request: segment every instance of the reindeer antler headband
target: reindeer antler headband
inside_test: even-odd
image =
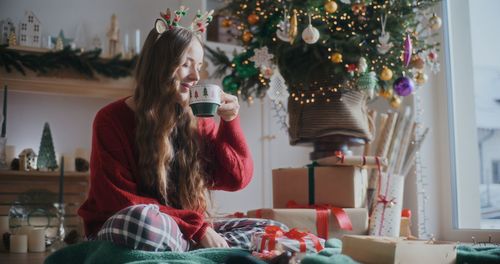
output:
[[[189,9],[184,6],[180,6],[180,8],[175,11],[173,18],[171,12],[169,8],[164,12],[160,12],[161,17],[155,20],[155,28],[157,32],[161,35],[164,31],[170,30],[176,27],[182,27],[179,23],[182,17],[186,16]],[[195,34],[200,34],[206,32],[206,26],[213,20],[212,15],[214,11],[212,9],[211,11],[202,13],[198,11],[190,26],[186,29],[192,30]]]

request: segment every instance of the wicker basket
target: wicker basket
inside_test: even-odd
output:
[[[346,142],[353,138],[361,139],[365,142],[369,142],[372,138],[373,124],[368,116],[366,104],[367,96],[362,92],[351,90],[340,93],[337,98],[331,98],[330,103],[325,100],[317,100],[315,103],[303,104],[298,103],[291,98],[288,103],[289,115],[289,136],[291,145],[295,145],[303,143],[327,142],[329,138],[335,138],[336,142],[340,138],[346,137]]]

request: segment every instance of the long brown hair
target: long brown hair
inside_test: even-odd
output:
[[[136,106],[136,141],[138,152],[138,165],[139,175],[137,180],[139,189],[142,193],[159,199],[161,203],[177,208],[189,209],[201,212],[206,211],[207,205],[205,197],[206,186],[200,158],[200,145],[196,121],[191,111],[187,110],[179,100],[178,88],[181,82],[174,75],[177,68],[181,65],[185,52],[192,41],[200,41],[191,31],[181,28],[174,28],[159,35],[155,29],[151,30],[145,42],[137,64],[135,77],[137,84],[135,91],[134,99]]]

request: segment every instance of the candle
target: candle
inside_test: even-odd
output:
[[[139,54],[140,52],[140,31],[138,28],[135,33],[136,35],[136,40],[135,38],[136,42],[135,45],[136,51],[135,49],[136,54]]]
[[[6,145],[6,162],[8,167],[10,168],[10,165],[14,158],[16,158],[16,153],[15,146],[11,145]]]
[[[124,36],[124,54],[128,54],[129,48],[129,36],[127,32]]]
[[[14,234],[10,236],[10,252],[15,253],[27,253],[28,242],[28,238],[27,235],[23,234],[20,234],[16,235]]]
[[[63,202],[64,202],[63,198],[64,190],[64,155],[63,157],[62,155],[60,164],[61,166],[60,170],[59,185],[59,197],[58,201],[61,206],[62,206]]]
[[[28,237],[28,248],[30,252],[44,252],[45,250],[45,229],[39,228],[35,229],[32,229],[29,234]]]
[[[71,171],[69,172],[75,171],[75,159],[71,154],[67,153],[63,153],[64,161],[64,167],[65,171]]]
[[[6,84],[4,87],[3,108],[3,120],[2,124],[1,137],[6,137],[6,130],[7,112],[7,91],[8,89]]]

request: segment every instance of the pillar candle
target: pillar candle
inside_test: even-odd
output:
[[[15,146],[11,145],[6,145],[6,161],[9,168],[10,168],[10,165],[14,158],[16,158],[16,153]]]
[[[39,228],[35,229],[32,229],[29,234],[28,237],[28,248],[30,252],[44,252],[45,250],[45,229]]]
[[[28,236],[23,234],[24,235],[18,234],[20,235],[11,235],[10,238],[10,252],[15,253],[27,253],[28,243]]]
[[[75,159],[72,154],[67,153],[63,153],[64,159],[64,167],[65,171],[71,172],[75,171]]]
[[[136,42],[135,44],[136,51],[135,49],[136,54],[139,54],[140,52],[140,31],[138,28],[135,33],[136,35],[136,40],[135,38]]]
[[[4,233],[10,232],[9,223],[9,217],[7,216],[0,216],[0,238],[2,237]],[[5,246],[3,242],[1,243],[0,244],[0,251],[5,251]]]
[[[129,35],[127,32],[124,36],[124,53],[127,54],[129,50]]]

